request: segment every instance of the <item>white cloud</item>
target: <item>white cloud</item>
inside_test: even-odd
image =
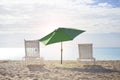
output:
[[[101,7],[111,7],[113,6],[106,2],[104,3],[99,3],[98,6]]]
[[[5,33],[42,33],[42,32],[46,33],[53,30],[59,26],[72,27],[83,29],[87,31],[88,33],[105,32],[109,33],[110,32],[120,32],[120,28],[119,25],[120,21],[120,17],[119,12],[120,14],[120,8],[112,8],[110,4],[106,3],[100,3],[96,6],[89,5],[95,2],[95,0],[68,0],[70,1],[64,0],[1,0],[0,3],[0,10],[1,8],[0,15],[0,34]],[[46,30],[46,32],[43,31]]]
[[[45,4],[62,4],[63,2],[63,4],[71,2],[76,2],[84,4],[89,3],[94,3],[96,1],[94,0],[68,0],[70,1],[66,0],[10,0],[12,1],[8,0],[1,0],[1,3],[6,4],[32,4],[36,3]]]
[[[71,0],[73,1],[77,4],[91,4],[95,2],[95,0]]]

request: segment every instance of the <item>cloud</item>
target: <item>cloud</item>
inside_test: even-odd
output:
[[[63,26],[68,27],[72,27],[86,30],[89,33],[103,33],[116,32],[120,32],[120,27],[119,25],[120,21],[120,17],[119,12],[120,14],[120,9],[119,7],[113,8],[112,5],[106,2],[101,2],[96,5],[92,5],[95,3],[95,0],[68,0],[70,1],[64,0],[2,0],[0,3],[0,34],[19,33],[42,33],[40,34],[46,33],[53,30],[58,27]],[[45,31],[47,32],[44,32]]]
[[[106,3],[99,3],[98,6],[101,7],[111,7],[113,6],[109,4],[105,2]]]

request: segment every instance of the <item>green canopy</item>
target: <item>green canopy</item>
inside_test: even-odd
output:
[[[40,41],[44,43],[46,45],[53,44],[54,43],[61,42],[61,65],[62,63],[62,50],[63,52],[62,47],[62,42],[65,41],[73,40],[76,36],[86,31],[82,30],[81,30],[69,28],[59,28],[55,30],[49,34],[39,40]]]

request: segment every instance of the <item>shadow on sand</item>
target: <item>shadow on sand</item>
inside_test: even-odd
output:
[[[68,68],[64,68],[56,67],[57,69],[68,70],[82,72],[86,72],[99,73],[97,72],[102,73],[109,73],[116,72],[120,73],[120,71],[112,69],[108,69],[103,67],[99,65],[88,65],[90,66],[85,66],[81,68],[80,67]]]
[[[27,65],[28,69],[31,71],[39,71],[43,72],[46,71],[50,71],[43,66],[45,65]]]
[[[87,65],[89,66],[79,67],[68,68],[60,67],[56,67],[52,69],[62,70],[66,70],[75,71],[82,72],[86,72],[99,73],[97,72],[102,73],[109,73],[116,72],[120,73],[120,71],[119,70],[109,69],[103,67],[99,65]],[[48,69],[43,66],[45,65],[29,65],[27,66],[30,71],[39,71],[43,72],[46,71],[50,71]]]

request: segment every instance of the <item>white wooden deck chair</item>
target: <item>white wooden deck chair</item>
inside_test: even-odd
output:
[[[40,58],[40,54],[39,41],[37,40],[24,40],[25,46],[25,57],[24,58],[26,63],[32,63],[30,64],[39,63],[43,63],[43,58]]]
[[[93,62],[95,65],[95,58],[93,58],[93,45],[91,44],[78,44],[79,56],[78,61],[81,62]]]

